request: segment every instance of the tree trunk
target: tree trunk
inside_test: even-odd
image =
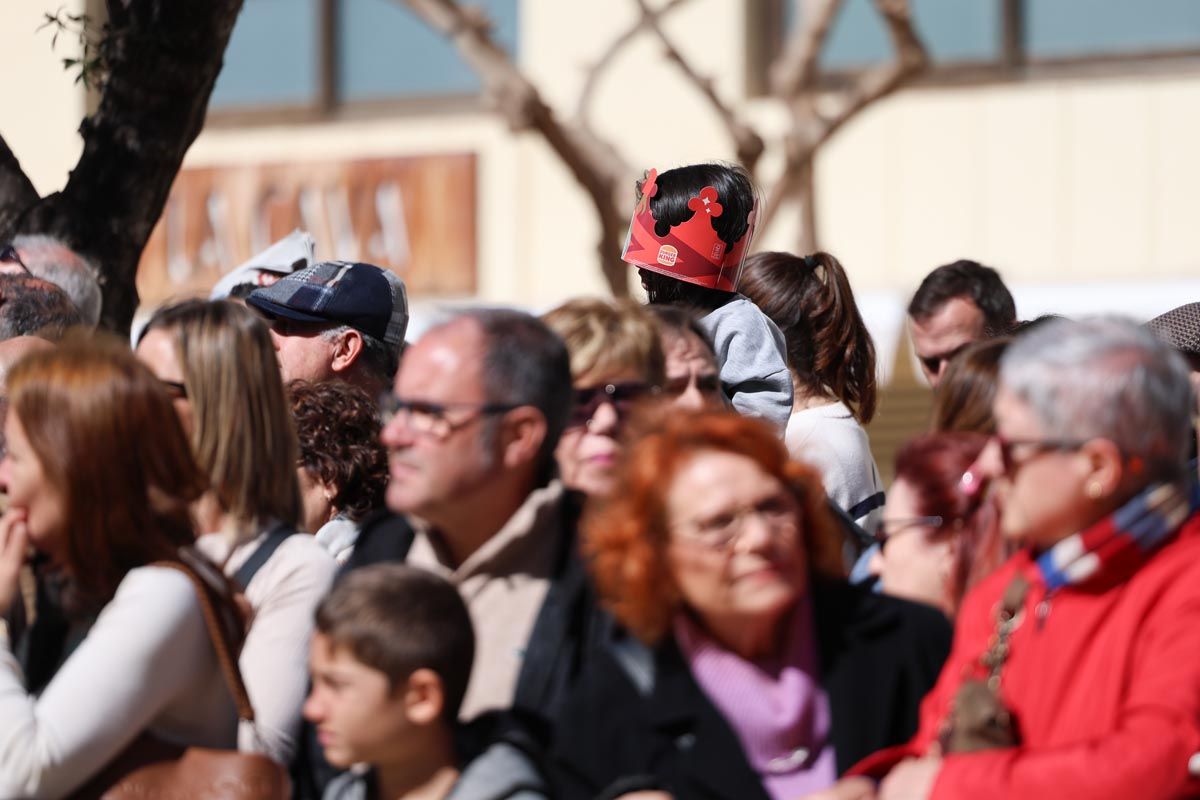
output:
[[[814,160],[810,158],[797,168],[794,197],[798,205],[799,227],[796,240],[796,252],[805,255],[815,252],[818,248],[816,197],[814,174]]]
[[[103,303],[101,326],[127,333],[137,306],[136,271],[142,250],[165,205],[168,193],[186,152],[202,128],[209,98],[223,62],[223,54],[243,0],[205,0],[199,3],[176,0],[133,0],[109,3],[109,27],[101,44],[101,56],[107,75],[96,112],[82,123],[83,152],[64,189],[37,202],[12,233],[49,233],[99,264]],[[0,224],[12,218],[12,198],[0,193]],[[0,168],[5,154],[0,151]]]

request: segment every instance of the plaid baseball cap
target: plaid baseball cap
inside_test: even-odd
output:
[[[1200,356],[1200,302],[1192,302],[1173,309],[1149,321],[1146,326],[1162,341],[1189,356]]]
[[[247,298],[246,303],[269,318],[279,317],[304,322],[323,322],[346,325],[394,347],[402,347],[408,322],[408,311],[405,287],[400,278],[390,271],[367,263],[335,261],[318,263],[285,276],[272,285],[256,289]]]

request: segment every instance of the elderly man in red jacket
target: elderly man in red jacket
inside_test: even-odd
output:
[[[1184,361],[1133,323],[1112,318],[1053,322],[1018,339],[1004,356],[994,409],[998,431],[964,480],[964,491],[996,491],[1003,505],[1002,530],[1023,549],[968,595],[958,617],[953,648],[936,687],[923,702],[919,732],[909,744],[873,755],[857,766],[828,796],[891,799],[1183,798],[1199,795],[1200,726],[1200,493],[1187,465],[1189,419],[1194,402]]]

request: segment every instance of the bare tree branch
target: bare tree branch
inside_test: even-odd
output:
[[[32,183],[21,168],[17,159],[2,136],[0,136],[0,237],[6,240],[11,238],[13,227],[24,213],[39,201],[40,197]]]
[[[758,133],[736,116],[731,107],[718,96],[712,78],[699,75],[679,50],[674,45],[661,25],[661,12],[652,8],[646,0],[635,0],[648,27],[663,44],[667,56],[708,101],[723,123],[734,143],[738,160],[751,174],[755,173],[758,162],[765,149],[764,141]]]
[[[790,99],[815,86],[820,55],[831,27],[844,0],[793,0],[794,27],[792,33],[781,54],[769,70],[769,81],[773,94],[782,99]]]
[[[801,250],[815,247],[815,204],[812,196],[814,160],[817,150],[860,111],[909,82],[927,67],[929,59],[925,48],[912,25],[909,0],[872,0],[887,27],[895,53],[893,62],[859,73],[849,88],[825,98],[831,107],[824,110],[818,108],[817,72],[820,53],[842,0],[808,0],[802,24],[771,71],[775,91],[787,102],[792,118],[792,128],[785,140],[785,164],[780,178],[770,190],[761,222],[763,230],[770,226],[787,200],[797,198],[802,202]]]
[[[825,128],[816,143],[818,147],[855,115],[869,105],[895,91],[927,68],[929,61],[927,50],[913,28],[908,0],[873,0],[887,27],[895,52],[895,60],[890,64],[861,73],[850,88],[839,98],[834,109],[825,120]]]
[[[536,89],[492,38],[488,19],[478,10],[462,6],[455,0],[400,0],[433,28],[451,40],[461,56],[473,69],[483,84],[486,97],[506,119],[514,131],[533,130],[539,133],[586,191],[598,214],[601,230],[597,251],[610,290],[617,296],[627,296],[627,269],[619,257],[621,233],[625,222],[619,192],[633,172],[611,146],[583,128],[561,123]]]
[[[590,128],[590,108],[600,77],[616,59],[620,52],[646,28],[647,18],[643,12],[636,22],[613,40],[595,63],[589,69],[576,106],[575,117],[578,125]],[[691,0],[670,0],[657,13],[659,20]]]

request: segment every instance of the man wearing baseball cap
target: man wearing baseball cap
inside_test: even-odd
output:
[[[245,302],[268,319],[284,382],[300,379],[314,381],[337,378],[356,384],[375,396],[389,387],[398,366],[408,320],[406,292],[403,282],[392,272],[367,263],[330,261],[319,263],[290,274],[271,285],[254,290]]]

